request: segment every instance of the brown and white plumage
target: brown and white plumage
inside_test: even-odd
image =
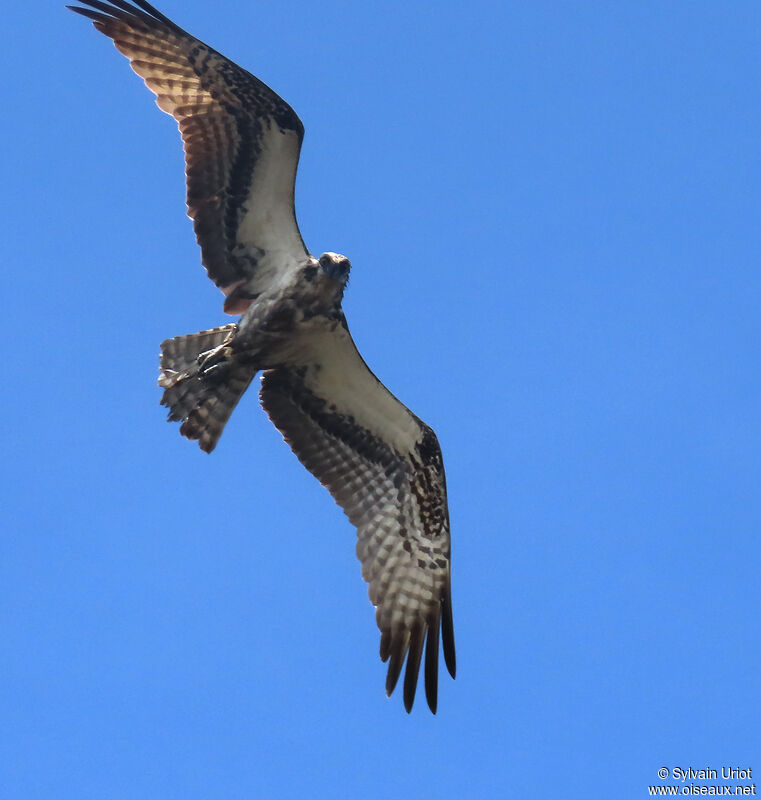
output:
[[[187,203],[208,275],[227,296],[225,311],[240,314],[273,278],[296,267],[308,254],[296,224],[294,209],[295,178],[304,128],[294,111],[265,84],[174,24],[149,4],[138,0],[135,5],[121,0],[85,0],[92,9],[69,7],[92,20],[97,29],[111,38],[156,97],[158,106],[177,120],[183,140],[186,162]]]
[[[243,314],[237,323],[162,342],[160,384],[170,420],[182,421],[181,433],[209,452],[215,448],[227,420],[258,370],[263,372],[260,402],[304,466],[324,484],[358,530],[357,551],[381,633],[381,659],[388,661],[387,694],[393,691],[405,662],[404,703],[411,710],[423,653],[426,696],[431,710],[436,711],[440,635],[447,667],[454,677],[455,657],[450,591],[450,533],[443,462],[436,435],[382,385],[361,359],[340,307],[351,264],[343,256],[327,252],[317,259],[309,254],[299,233],[294,210],[294,184],[304,127],[292,109],[263,83],[181,29],[144,0],[80,0],[90,8],[73,7],[112,40],[157,97],[159,107],[177,119],[185,146],[188,207],[208,274],[226,295],[225,312]]]
[[[445,659],[452,676],[456,670],[450,594],[450,540],[445,478],[439,445],[434,432],[393,397],[364,364],[347,330],[340,327],[328,337],[315,337],[303,347],[310,352],[309,365],[279,367],[265,371],[260,395],[263,406],[304,466],[327,488],[358,530],[357,552],[381,633],[381,659],[389,662],[386,691],[392,693],[407,654],[404,700],[408,710],[412,707],[423,646],[427,636],[425,671],[426,696],[431,710],[436,710],[439,638],[441,628]]]

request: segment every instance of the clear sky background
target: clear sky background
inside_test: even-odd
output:
[[[270,84],[297,110],[307,129],[297,187],[298,220],[310,249],[345,252],[355,265],[344,306],[358,347],[380,379],[439,434],[447,470],[453,541],[453,597],[459,675],[441,677],[438,716],[428,713],[422,694],[409,717],[398,694],[386,700],[374,617],[354,552],[355,532],[325,490],[301,467],[249,391],[211,457],[181,437],[158,404],[157,355],[161,339],[225,323],[220,294],[204,275],[185,209],[179,133],[108,40],[56,2],[9,4],[3,13],[3,358],[2,552],[0,559],[0,795],[4,798],[313,798],[646,797],[660,767],[754,767],[761,786],[760,574],[761,542],[761,6],[755,2],[425,2],[162,1],[162,11]]]

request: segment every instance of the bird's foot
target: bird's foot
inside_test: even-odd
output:
[[[213,384],[221,382],[228,374],[233,362],[233,349],[228,345],[222,345],[218,347],[202,353],[198,355],[199,371],[199,375],[205,382]]]

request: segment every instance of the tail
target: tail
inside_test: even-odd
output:
[[[161,345],[159,386],[165,389],[160,403],[169,408],[168,421],[183,421],[179,432],[191,440],[198,440],[202,450],[209,453],[214,449],[231,414],[256,373],[256,369],[249,363],[237,363],[231,358],[232,352],[229,346],[238,326],[231,324],[222,327],[165,340]]]

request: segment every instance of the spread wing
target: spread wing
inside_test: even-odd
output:
[[[117,48],[130,59],[132,68],[156,95],[158,106],[177,120],[182,135],[186,159],[187,203],[208,275],[226,295],[225,312],[241,314],[264,288],[301,264],[308,255],[295,220],[294,185],[304,127],[294,111],[265,84],[183,30],[143,0],[134,0],[134,5],[124,0],[81,0],[92,8],[68,7],[93,20],[96,29],[113,39]]]
[[[389,663],[386,685],[387,695],[393,691],[405,660],[404,701],[407,711],[411,711],[425,643],[425,687],[428,704],[435,714],[437,702],[439,634],[441,630],[445,660],[451,676],[455,676],[455,655],[450,594],[450,535],[443,460],[435,434],[395,398],[367,368],[345,327],[323,336],[313,336],[303,346],[309,362],[283,366],[264,372],[261,391],[262,405],[304,466],[325,485],[356,527],[358,535],[357,551],[381,633],[380,656]]]

